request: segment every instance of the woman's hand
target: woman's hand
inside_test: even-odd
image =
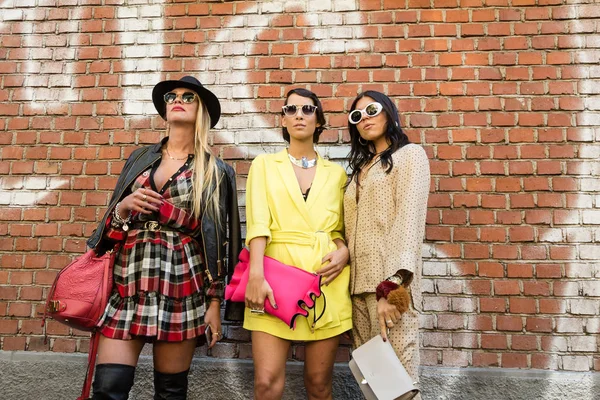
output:
[[[264,306],[265,298],[268,297],[269,301],[273,308],[277,309],[272,288],[271,287],[264,277],[250,277],[245,292],[245,301],[246,307],[250,308],[251,310],[264,311]]]
[[[396,323],[400,320],[401,314],[398,310],[395,305],[390,304],[387,299],[382,297],[377,304],[377,313],[380,327],[381,331],[381,335],[384,341],[387,341],[387,330],[393,328]]]
[[[120,202],[119,212],[128,211],[128,215],[131,211],[135,211],[144,214],[150,214],[159,210],[159,208],[163,203],[163,197],[158,193],[152,190],[144,188],[140,188],[127,196]],[[125,219],[127,216],[120,215]]]
[[[349,251],[346,245],[344,243],[338,247],[338,249],[329,253],[322,259],[322,263],[330,262],[325,266],[316,271],[316,273],[321,275],[326,278],[322,285],[327,285],[333,281],[342,271],[344,267],[348,264],[349,258]]]
[[[204,320],[205,324],[209,327],[211,332],[212,338],[207,338],[208,346],[209,349],[213,347],[216,343],[216,342],[222,338],[220,308],[220,302],[218,299],[212,300],[211,298],[210,304],[208,309],[205,313]]]

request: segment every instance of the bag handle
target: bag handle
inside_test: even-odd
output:
[[[319,316],[320,317],[316,317],[316,300],[317,298],[316,295],[314,299],[315,303],[315,309],[313,315],[313,330],[315,327],[317,322],[321,319],[324,314],[326,307],[326,298],[325,293],[321,292],[321,294],[323,298],[323,308]]]

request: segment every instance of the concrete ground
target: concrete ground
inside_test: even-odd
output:
[[[579,373],[530,370],[422,367],[420,373],[423,400],[600,400],[600,373]],[[87,359],[86,354],[73,354],[0,351],[0,400],[75,400],[80,393]],[[246,400],[252,398],[253,367],[249,360],[229,360],[202,357],[194,359],[190,379],[189,400]],[[334,399],[351,400],[363,398],[346,364],[338,364],[334,374]],[[151,400],[153,391],[151,358],[142,355],[136,377],[136,381],[130,399],[135,400]],[[287,376],[284,400],[306,399],[303,387],[302,363],[290,362],[287,367]]]

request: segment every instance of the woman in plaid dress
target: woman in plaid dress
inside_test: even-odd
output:
[[[160,115],[168,122],[168,136],[159,143],[134,152],[125,165],[113,197],[117,205],[109,209],[100,227],[103,232],[97,245],[109,248],[118,243],[114,269],[114,288],[104,314],[98,325],[101,335],[95,379],[93,385],[94,399],[126,399],[133,384],[135,368],[144,343],[153,342],[155,399],[186,399],[189,369],[198,338],[207,334],[210,349],[221,337],[220,303],[223,296],[223,278],[220,254],[216,266],[208,265],[207,248],[225,247],[225,230],[218,229],[227,220],[236,222],[229,228],[239,236],[239,225],[233,169],[211,154],[208,144],[208,130],[216,124],[220,116],[220,106],[217,98],[193,77],[185,77],[178,81],[162,81],[153,89],[153,101]],[[221,206],[225,197],[234,203],[228,210]],[[241,245],[232,245],[236,252]],[[123,177],[134,175],[129,181]]]

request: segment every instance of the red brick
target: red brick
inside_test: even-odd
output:
[[[535,299],[524,298],[512,297],[509,301],[509,310],[511,313],[522,314],[532,314],[536,312]]]
[[[473,366],[478,367],[496,367],[500,365],[498,359],[498,353],[480,353],[476,352],[478,353],[473,353]]]
[[[507,337],[503,335],[486,334],[482,334],[481,339],[481,345],[483,349],[507,349]]]
[[[502,368],[527,368],[528,364],[527,358],[529,357],[525,354],[511,353],[505,353],[501,355]]]

